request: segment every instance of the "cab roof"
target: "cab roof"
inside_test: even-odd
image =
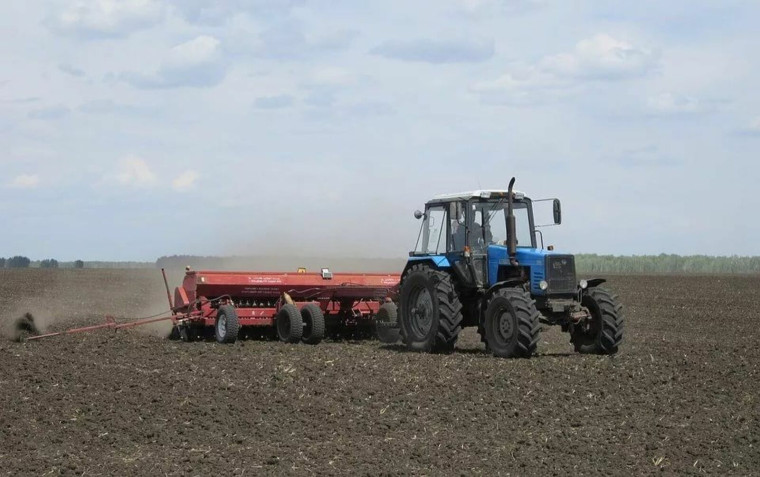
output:
[[[480,199],[501,198],[507,197],[508,191],[506,190],[492,190],[478,190],[437,195],[432,198],[428,203],[448,202],[458,200]],[[525,198],[525,194],[521,191],[513,190],[514,198],[516,200],[520,200]]]

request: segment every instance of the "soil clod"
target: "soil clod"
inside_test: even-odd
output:
[[[33,315],[27,312],[16,320],[14,324],[14,334],[13,339],[18,342],[22,342],[26,340],[27,337],[32,336],[39,335],[40,333],[35,323]]]

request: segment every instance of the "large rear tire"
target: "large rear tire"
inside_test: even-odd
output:
[[[386,344],[394,344],[400,340],[400,333],[398,321],[398,308],[394,303],[389,302],[381,305],[375,317],[375,329],[378,340]]]
[[[287,303],[282,307],[276,316],[276,326],[278,337],[281,341],[291,343],[298,343],[301,339],[303,335],[303,323],[300,312],[296,305]]]
[[[452,352],[462,325],[462,305],[456,292],[452,278],[448,273],[433,269],[427,265],[421,264],[412,266],[402,279],[400,291],[401,333],[408,350],[423,352]]]
[[[217,342],[225,344],[230,343],[234,343],[237,339],[240,326],[237,314],[234,305],[223,305],[218,308],[215,326],[215,337]]]
[[[598,287],[592,287],[583,292],[581,304],[591,313],[591,318],[584,323],[573,326],[571,330],[571,342],[574,346],[575,351],[584,354],[605,354],[609,355],[617,353],[618,349],[623,337],[623,327],[624,319],[621,306],[616,295],[611,294],[608,290]]]
[[[487,347],[495,356],[507,358],[516,357],[528,358],[536,352],[540,328],[539,313],[535,306],[535,302],[525,290],[518,288],[503,288],[494,292],[486,308],[484,325]]]
[[[303,324],[302,339],[304,343],[311,344],[317,344],[321,342],[325,335],[325,320],[324,315],[320,307],[314,303],[308,303],[302,307],[301,311],[300,311]]]

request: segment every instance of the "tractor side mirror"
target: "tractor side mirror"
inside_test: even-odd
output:
[[[415,218],[417,219],[421,219],[424,215],[420,210],[415,210],[414,215]]]
[[[559,199],[554,199],[553,202],[553,211],[554,223],[557,225],[561,224],[561,204]]]

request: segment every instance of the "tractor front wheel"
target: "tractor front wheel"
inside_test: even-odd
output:
[[[487,347],[495,356],[507,358],[516,357],[529,358],[536,350],[540,328],[539,321],[539,313],[535,306],[535,302],[526,291],[518,288],[503,288],[494,292],[486,307],[484,328]]]
[[[452,352],[462,325],[462,305],[456,292],[452,278],[447,272],[433,269],[427,265],[420,264],[412,266],[402,280],[400,291],[401,333],[408,350],[427,352]]]
[[[581,305],[588,310],[590,317],[580,323],[571,326],[571,341],[576,352],[587,354],[615,354],[622,340],[623,334],[623,321],[622,306],[618,301],[618,297],[603,288],[593,287],[583,292]]]
[[[228,343],[234,343],[237,339],[240,326],[237,314],[234,306],[230,305],[223,305],[218,308],[215,327],[215,337],[217,342],[225,344]]]

